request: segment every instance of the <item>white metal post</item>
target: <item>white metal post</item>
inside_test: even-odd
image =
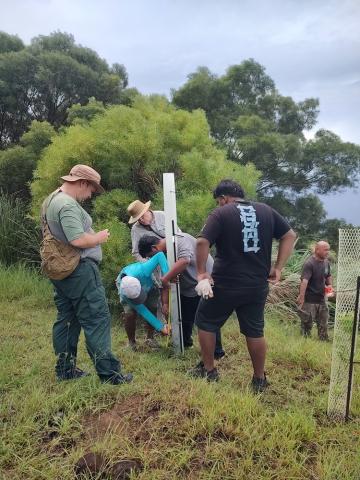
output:
[[[167,257],[170,270],[176,261],[177,243],[177,237],[176,235],[178,230],[177,223],[176,200],[175,180],[174,173],[163,173],[163,180],[164,204]],[[184,350],[182,324],[180,294],[180,287],[178,283],[171,283],[171,297],[170,312],[172,331],[172,337],[174,349],[176,353],[183,353]]]

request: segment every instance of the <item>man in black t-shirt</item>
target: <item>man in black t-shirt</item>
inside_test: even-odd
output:
[[[201,346],[202,362],[189,372],[194,376],[206,378],[210,381],[218,379],[218,373],[214,366],[213,356],[215,337],[214,332],[222,327],[231,314],[236,311],[241,331],[245,336],[254,371],[252,386],[255,392],[262,392],[268,384],[264,371],[266,345],[263,332],[264,324],[264,308],[268,290],[268,280],[275,283],[280,280],[281,271],[292,251],[296,235],[285,220],[272,208],[264,204],[244,200],[244,192],[240,185],[231,180],[223,180],[216,187],[213,194],[220,208],[215,209],[209,216],[197,241],[197,260],[198,282],[209,281],[213,286],[213,297],[201,298],[194,323],[198,326],[199,341]],[[213,244],[217,247],[213,271],[211,276],[206,272],[205,264],[209,249]],[[275,265],[271,267],[272,238],[279,240],[279,249]]]
[[[314,255],[312,256],[304,263],[301,276],[300,292],[297,301],[299,308],[299,314],[301,321],[301,333],[305,336],[310,336],[312,327],[314,320],[317,324],[319,340],[328,340],[328,319],[329,315],[325,291],[325,286],[332,287],[332,280],[328,258],[330,247],[328,243],[324,241],[319,241],[315,247]],[[332,294],[332,288],[330,288],[329,294]]]

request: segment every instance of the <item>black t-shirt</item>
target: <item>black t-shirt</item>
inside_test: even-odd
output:
[[[266,286],[271,266],[272,238],[279,239],[290,230],[290,226],[281,215],[267,205],[262,203],[241,201],[225,205],[214,210],[209,216],[199,236],[208,240],[211,245],[216,244],[216,253],[212,276],[217,287],[230,289],[261,288]]]
[[[308,283],[305,294],[305,302],[318,304],[325,303],[325,289],[326,279],[331,275],[329,262],[327,259],[321,260],[317,260],[313,255],[304,263],[301,276],[301,279],[305,279],[308,280]]]

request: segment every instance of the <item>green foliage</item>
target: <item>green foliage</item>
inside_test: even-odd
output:
[[[1,54],[9,52],[16,52],[21,50],[25,48],[25,47],[21,39],[16,35],[10,35],[5,32],[1,31],[0,32],[0,54]]]
[[[285,134],[292,133],[301,134],[302,130],[312,128],[316,122],[318,101],[314,99],[310,99],[297,103],[290,97],[284,97],[278,94],[274,82],[265,72],[265,68],[252,59],[247,59],[240,64],[229,67],[225,75],[219,77],[213,74],[205,67],[201,67],[194,73],[189,75],[187,83],[181,87],[177,91],[173,91],[173,101],[178,107],[190,110],[201,108],[205,111],[214,137],[228,147],[230,156],[232,153],[233,142],[237,137],[233,127],[239,116],[248,116],[255,115],[274,124],[274,128],[277,132]]]
[[[37,265],[39,261],[40,232],[34,221],[28,216],[26,205],[19,199],[12,196],[2,195],[0,197],[0,262],[6,265],[10,265],[17,262],[24,262],[29,265]]]
[[[77,103],[85,105],[90,97],[94,97],[99,101],[106,103],[120,103],[122,90],[127,86],[127,75],[124,67],[116,63],[112,68],[92,50],[76,44],[73,36],[65,33],[56,32],[46,36],[40,36],[33,39],[30,45],[18,51],[13,50],[6,53],[0,54],[0,96],[2,100],[0,110],[2,121],[0,133],[0,148],[12,143],[17,142],[33,119],[45,120],[58,127],[66,122],[68,108]]]
[[[31,151],[20,146],[16,146],[0,152],[0,189],[3,193],[10,194],[14,194],[24,199],[28,199],[30,195],[28,182],[31,180],[33,171],[36,165],[35,156]]]
[[[21,199],[28,200],[30,196],[29,185],[35,169],[37,160],[40,156],[43,149],[51,143],[51,139],[55,134],[54,128],[47,122],[32,121],[29,131],[23,135],[20,141],[21,145],[9,148],[0,152],[0,191],[9,194],[15,194]]]
[[[73,125],[79,124],[82,125],[89,123],[96,115],[101,115],[105,112],[105,108],[103,103],[98,101],[93,97],[91,97],[86,105],[81,105],[80,103],[72,105],[68,110],[67,115],[67,120],[68,124]]]
[[[342,187],[353,187],[357,185],[357,181],[356,174],[359,170],[360,162],[360,146],[349,142],[342,142],[339,136],[327,130],[319,130],[315,135],[314,139],[307,142],[304,152],[303,165],[309,175],[311,175],[311,183],[319,193],[325,193],[338,190]]]
[[[37,159],[40,155],[43,149],[50,144],[52,139],[56,134],[54,127],[45,121],[40,121],[34,120],[31,124],[29,130],[23,134],[20,140],[20,144],[25,147],[32,151]]]
[[[117,106],[108,108],[103,116],[97,117],[86,126],[77,125],[69,127],[61,136],[55,138],[39,162],[35,180],[32,185],[34,212],[37,212],[43,198],[58,186],[58,179],[76,163],[84,163],[92,166],[101,173],[103,184],[107,190],[118,189],[133,190],[137,198],[144,200],[153,199],[161,188],[163,172],[172,171],[176,174],[180,193],[194,189],[209,193],[218,181],[226,175],[247,181],[252,195],[257,177],[255,169],[238,165],[227,161],[223,152],[217,149],[209,137],[206,119],[203,113],[199,111],[191,113],[175,109],[164,97],[154,96],[147,99],[139,96],[135,99],[133,107]],[[198,171],[194,171],[193,164],[198,164]]]
[[[98,222],[105,223],[109,221],[118,220],[124,223],[128,223],[129,217],[127,210],[128,205],[136,198],[136,193],[130,190],[114,189],[109,192],[97,197],[96,200],[93,211],[94,215]]]
[[[207,217],[211,210],[212,210],[216,207],[214,200],[209,192],[201,193],[190,192],[184,196],[177,202],[178,225],[183,231],[196,237],[199,233],[204,224]]]

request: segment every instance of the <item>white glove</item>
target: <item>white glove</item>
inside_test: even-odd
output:
[[[210,283],[209,279],[204,279],[199,282],[195,288],[196,291],[198,295],[203,297],[204,299],[213,298],[214,294],[213,293],[212,287]]]

